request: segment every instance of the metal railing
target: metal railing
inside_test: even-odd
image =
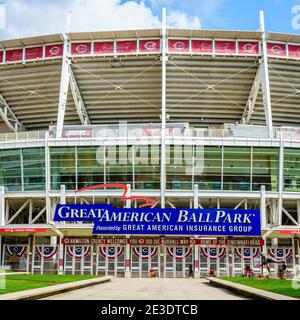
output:
[[[182,139],[182,143],[189,140],[212,138],[231,139],[237,138],[242,139],[262,139],[269,140],[282,138],[286,141],[300,141],[300,128],[274,128],[273,133],[270,139],[267,128],[258,126],[244,126],[234,125],[223,128],[194,128],[183,126],[175,126],[166,128],[166,138],[171,139],[178,140]],[[117,141],[132,140],[136,139],[148,141],[152,139],[159,139],[161,136],[161,129],[158,125],[157,127],[142,125],[129,125],[125,128],[121,128],[117,126],[105,126],[73,127],[67,127],[63,129],[62,139],[74,141],[79,140],[94,140]],[[7,133],[0,133],[0,143],[36,141],[45,139],[47,135],[47,131],[25,131],[27,132]],[[55,130],[49,129],[49,140],[57,140],[55,134]]]

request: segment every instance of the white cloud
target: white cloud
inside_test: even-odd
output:
[[[173,28],[180,28],[185,29],[183,28],[196,29],[200,29],[201,27],[200,19],[198,17],[194,16],[189,16],[186,14],[179,11],[171,11],[171,12],[168,16],[168,27]]]
[[[154,14],[151,4],[148,7],[143,0],[137,1],[129,0],[121,3],[121,0],[67,0],[63,2],[60,0],[7,0],[6,4],[7,22],[6,30],[0,32],[0,38],[13,38],[65,32],[66,13],[70,8],[72,12],[72,19],[71,28],[73,32],[82,31],[122,30],[129,29],[160,28],[161,24],[160,18]],[[171,28],[200,28],[201,26],[199,18],[195,16],[190,16],[181,11],[174,11],[170,10],[168,13],[168,23]]]

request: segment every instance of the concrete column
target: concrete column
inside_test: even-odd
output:
[[[194,208],[197,209],[199,208],[199,198],[198,185],[194,185]]]
[[[28,253],[29,265],[28,271],[29,273],[33,273],[33,266],[34,252],[35,236],[32,236],[32,235],[28,237],[28,245],[29,249]]]
[[[266,207],[265,190],[265,186],[261,186],[260,202],[260,206],[261,222],[261,229],[265,230],[267,226],[266,222]]]
[[[194,248],[194,278],[200,278],[200,270],[199,265],[200,261],[199,256],[199,245],[195,245]]]
[[[127,195],[128,196],[132,195],[131,194],[131,186],[132,185],[128,184],[126,185],[128,190]],[[131,200],[126,200],[125,207],[127,208],[131,208]]]
[[[59,244],[58,253],[59,257],[58,262],[58,274],[64,274],[64,250],[63,237],[60,237],[59,240]]]
[[[125,254],[125,278],[131,278],[131,271],[130,267],[131,263],[130,251],[130,247],[129,240],[130,236],[126,236]]]
[[[5,191],[3,186],[0,186],[0,226],[5,226],[5,196],[4,198]]]

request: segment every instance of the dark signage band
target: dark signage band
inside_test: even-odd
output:
[[[261,236],[260,221],[260,210],[226,209],[201,209],[179,208],[115,208],[111,205],[96,204],[92,205],[82,204],[57,204],[53,221],[78,222],[89,222],[94,223],[93,234],[145,234],[176,235],[199,235],[232,236]]]

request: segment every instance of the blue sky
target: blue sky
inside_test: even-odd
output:
[[[161,9],[163,5],[167,7],[169,26],[174,28],[207,29],[252,30],[257,30],[259,26],[259,10],[263,9],[265,13],[266,27],[267,31],[273,31],[300,34],[300,0],[5,0],[0,0],[0,39],[5,39],[64,32],[66,12],[70,9],[72,10],[72,31],[92,31],[130,29],[159,28],[161,24]],[[5,17],[5,27],[1,22]],[[299,17],[295,14],[299,13]]]
[[[163,4],[170,10],[179,10],[189,15],[198,16],[200,20],[203,29],[223,29],[246,30],[256,30],[259,25],[259,17],[258,12],[262,9],[265,13],[266,30],[273,31],[291,33],[299,33],[300,31],[292,28],[292,18],[296,15],[292,13],[292,8],[296,5],[300,5],[300,0],[185,0],[171,0],[167,1],[159,0],[146,0],[145,2],[152,7],[155,13],[161,10],[160,8]]]

